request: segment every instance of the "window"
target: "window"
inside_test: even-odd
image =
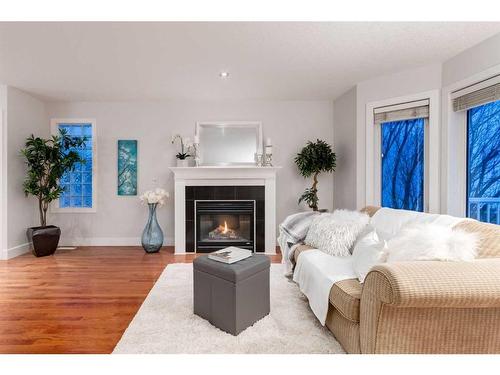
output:
[[[451,158],[447,161],[449,170],[448,177],[448,193],[450,197],[448,204],[448,210],[451,214],[467,216],[481,221],[500,224],[500,74],[492,77],[482,79],[473,84],[468,83],[465,87],[449,92],[452,103],[453,113],[449,113],[448,132],[453,136],[451,144]]]
[[[73,171],[66,172],[62,177],[60,182],[64,190],[53,210],[56,212],[95,212],[96,202],[95,179],[95,122],[86,120],[52,120],[52,132],[57,133],[61,130],[65,130],[70,137],[86,137],[85,148],[74,149],[85,161],[84,163],[77,163]]]
[[[500,100],[468,109],[467,114],[467,216],[479,220],[492,223],[500,224]]]
[[[375,129],[375,150],[376,157],[374,165],[375,191],[375,197],[374,204],[385,207],[418,211],[426,211],[427,195],[426,181],[428,173],[426,163],[428,150],[427,133],[429,114],[429,99],[415,101],[374,108],[373,112]]]
[[[381,185],[381,202],[383,207],[387,207],[419,211],[424,211],[424,135],[425,123],[423,118],[381,123],[381,148],[382,152],[381,157],[382,168]]]

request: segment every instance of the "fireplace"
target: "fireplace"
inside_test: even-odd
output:
[[[185,223],[185,252],[209,252],[229,246],[236,246],[249,249],[255,252],[265,252],[266,223],[265,214],[265,195],[264,186],[245,185],[229,186],[213,186],[202,185],[198,186],[186,186],[184,191]]]
[[[255,235],[256,229],[255,210],[256,200],[194,200],[195,221],[195,247],[197,252],[210,252],[230,246],[235,246],[250,250],[255,251]]]

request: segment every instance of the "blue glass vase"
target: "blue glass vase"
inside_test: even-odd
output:
[[[158,223],[156,215],[157,202],[153,204],[149,203],[149,214],[148,221],[144,230],[142,234],[142,245],[144,249],[147,253],[155,253],[159,251],[162,246],[163,242],[163,233],[161,228]]]

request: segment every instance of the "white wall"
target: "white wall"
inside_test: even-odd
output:
[[[356,197],[355,193],[356,179],[356,105],[357,90],[356,86],[335,100],[334,105],[334,148],[337,158],[337,166],[334,175],[334,183],[333,198],[334,208],[356,209]]]
[[[26,235],[26,228],[40,224],[36,221],[36,205],[33,197],[25,197],[22,186],[25,175],[25,165],[19,151],[23,148],[26,138],[32,134],[39,136],[48,136],[47,116],[45,110],[44,103],[38,99],[16,88],[7,87],[6,91],[7,97],[6,135],[7,147],[6,153],[7,163],[6,167],[7,173],[2,174],[6,181],[7,217],[7,239],[5,257],[11,257],[27,251],[28,247]]]
[[[458,175],[464,175],[460,171],[464,169],[463,160],[463,135],[457,134],[463,131],[463,126],[459,126],[456,114],[451,112],[449,93],[453,91],[500,73],[500,33],[471,48],[466,50],[442,64],[435,64],[380,77],[359,83],[355,86],[356,96],[356,114],[349,114],[348,103],[352,102],[352,89],[334,102],[334,134],[336,150],[340,159],[343,152],[350,156],[349,150],[356,147],[356,158],[348,157],[348,162],[342,163],[342,168],[346,168],[356,175],[354,182],[351,178],[339,178],[343,171],[335,174],[334,197],[336,208],[344,204],[347,208],[355,200],[357,209],[366,205],[366,136],[366,109],[367,103],[434,90],[443,91],[439,111],[441,118],[438,131],[440,137],[439,154],[441,159],[439,163],[440,212],[456,215],[464,215],[457,202],[459,196],[465,196],[463,184],[457,182]],[[343,123],[347,123],[356,121],[355,140],[350,132],[343,128]]]
[[[81,214],[50,214],[49,222],[61,226],[63,234],[63,243],[137,245],[146,220],[147,210],[140,205],[137,197],[118,197],[116,191],[116,167],[117,161],[116,148],[118,139],[137,139],[139,143],[138,178],[139,192],[158,186],[164,187],[173,195],[173,176],[168,168],[174,165],[176,149],[170,144],[170,137],[176,133],[193,137],[196,122],[208,120],[262,120],[264,135],[273,139],[274,164],[284,168],[277,173],[277,219],[280,223],[286,216],[298,210],[297,199],[310,183],[298,175],[293,159],[295,155],[308,140],[323,139],[329,143],[333,143],[333,112],[332,103],[328,101],[246,101],[239,102],[111,102],[47,103],[48,119],[57,117],[70,118],[96,118],[98,143],[98,200],[97,213]],[[169,203],[158,211],[160,224],[164,230],[167,244],[173,244],[174,222],[174,208],[172,198]],[[321,176],[319,187],[320,207],[332,209],[333,180],[331,175]]]
[[[500,34],[498,34],[466,50],[454,57],[443,63],[442,76],[442,86],[444,87],[465,79],[490,68],[500,64]]]

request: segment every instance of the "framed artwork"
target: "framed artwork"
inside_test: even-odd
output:
[[[119,196],[133,196],[137,195],[137,140],[118,140],[118,159],[117,168],[118,166],[117,191]]]

